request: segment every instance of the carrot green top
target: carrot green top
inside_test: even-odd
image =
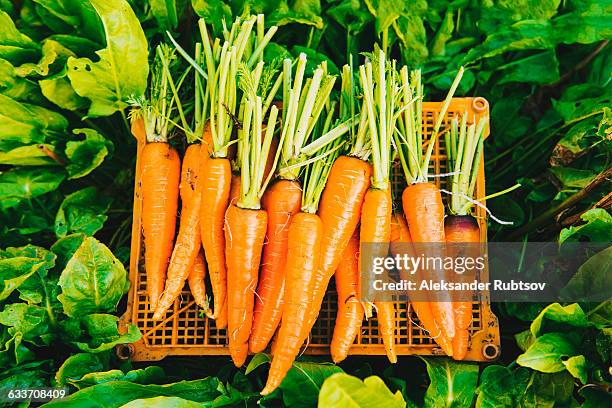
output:
[[[196,84],[195,112],[196,120],[195,133],[200,135],[207,120],[209,121],[213,144],[212,153],[213,157],[227,157],[228,149],[238,113],[239,98],[237,86],[237,80],[239,68],[244,63],[248,69],[263,60],[263,51],[277,30],[276,26],[271,27],[265,32],[263,15],[251,16],[244,20],[237,18],[229,30],[224,24],[223,39],[215,38],[212,42],[209,36],[204,19],[200,19],[198,23],[202,39],[200,45],[196,45],[196,54],[194,59],[169,35],[178,52],[192,65],[196,72],[196,76],[200,76]],[[274,85],[278,90],[281,82],[280,78]]]
[[[341,76],[342,82],[340,100],[339,113],[341,120],[346,121],[350,124],[350,136],[348,146],[348,156],[356,157],[362,160],[367,161],[371,153],[371,146],[370,139],[366,137],[368,123],[367,122],[367,111],[361,107],[363,98],[358,98],[357,95],[358,90],[354,81],[354,74],[351,57],[351,63],[343,66]],[[359,112],[359,121],[357,121],[357,112]]]
[[[380,48],[373,53],[373,60],[359,67],[359,73],[360,83],[363,90],[363,98],[362,113],[365,109],[367,118],[368,130],[371,145],[373,169],[372,180],[371,184],[373,188],[384,190],[389,189],[389,176],[391,165],[391,142],[394,132],[397,115],[397,108],[400,94],[395,65],[395,61],[387,61],[385,54]]]
[[[298,57],[295,70],[295,77],[292,79],[292,62],[289,58],[283,61],[283,126],[281,136],[280,159],[278,174],[281,178],[289,180],[296,180],[303,166],[307,164],[315,154],[328,144],[349,131],[348,123],[341,123],[330,129],[323,135],[313,140],[313,131],[320,121],[321,114],[325,107],[329,108],[331,103],[330,97],[336,78],[326,73],[326,63],[321,64],[314,72],[312,76],[304,81],[304,77],[306,65],[306,56],[303,52]]]
[[[400,71],[400,78],[402,85],[402,109],[395,136],[395,143],[405,176],[408,183],[414,183],[427,182],[428,176],[429,162],[434,148],[435,142],[447,112],[449,105],[458,86],[464,71],[463,67],[460,68],[443,103],[434,126],[429,140],[425,141],[423,135],[422,127],[423,113],[422,109],[423,89],[420,70],[415,70],[408,74],[408,69],[404,66]],[[427,151],[423,150],[427,143]]]
[[[156,47],[154,60],[151,69],[149,95],[132,99],[130,103],[134,108],[129,115],[143,118],[147,142],[167,142],[169,133],[176,125],[175,119],[177,108],[182,115],[182,110],[176,94],[177,88],[172,78],[176,70],[176,57],[173,49],[165,44],[161,44]],[[186,72],[181,78],[179,86],[186,76]]]

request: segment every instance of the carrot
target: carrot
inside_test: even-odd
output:
[[[399,74],[403,83],[402,92],[403,103],[408,107],[402,113],[398,125],[398,131],[395,136],[398,153],[408,184],[402,194],[402,206],[414,243],[445,243],[444,224],[444,208],[439,188],[434,184],[428,182],[429,162],[441,127],[451,100],[463,74],[463,67],[461,67],[443,103],[434,125],[424,154],[422,98],[421,70],[413,71],[409,77],[407,67],[403,67]],[[452,347],[449,347],[455,334],[455,323],[452,303],[447,298],[447,294],[440,294],[429,304],[429,308],[417,302],[413,302],[413,306],[422,323],[433,337],[439,328],[440,333],[436,340],[448,356],[452,356]],[[443,257],[442,249],[434,246],[427,255],[431,257]],[[435,325],[430,321],[429,310],[433,314]]]
[[[267,224],[267,213],[263,210],[243,208],[233,204],[227,209],[225,234],[226,246],[226,257],[228,277],[227,291],[228,295],[228,322],[229,350],[235,365],[239,367],[243,365],[248,353],[248,341],[250,334],[254,301],[254,295],[257,283],[261,252],[263,246]]]
[[[239,68],[244,66],[249,69],[262,59],[264,49],[277,29],[275,25],[265,33],[263,15],[242,20],[236,19],[223,42],[210,39],[204,19],[198,20],[202,41],[196,45],[196,58],[193,59],[171,38],[176,48],[190,63],[195,70],[199,82],[195,89],[196,95],[205,95],[202,99],[205,103],[195,104],[196,117],[209,117],[212,142],[210,152],[211,158],[204,163],[201,171],[202,185],[202,201],[200,211],[200,220],[201,236],[213,293],[214,305],[210,318],[216,319],[216,328],[223,328],[227,326],[227,274],[225,254],[226,247],[224,230],[225,214],[229,204],[231,181],[230,148],[239,102],[237,95]],[[246,45],[253,42],[258,46],[254,47]],[[257,24],[256,34],[253,30]]]
[[[182,207],[179,231],[168,268],[165,289],[159,301],[153,317],[154,320],[159,320],[179,295],[189,274],[192,269],[201,245],[199,218],[200,205],[202,197],[197,187],[200,156],[200,144],[190,144],[187,149],[183,161],[180,189],[182,202]]]
[[[284,88],[282,93],[287,95],[286,110],[282,121],[285,125],[282,130],[281,139],[283,143],[279,148],[279,155],[274,161],[281,161],[277,171],[279,180],[263,195],[263,207],[268,213],[267,245],[264,247],[263,260],[254,314],[254,319],[250,344],[251,351],[256,352],[263,351],[270,341],[281,319],[285,278],[285,264],[287,260],[287,244],[289,228],[293,215],[299,212],[302,198],[302,187],[298,180],[300,171],[308,160],[312,156],[329,142],[342,135],[342,127],[340,132],[335,128],[311,143],[305,145],[314,129],[324,107],[324,102],[329,98],[334,82],[332,77],[324,76],[323,68],[316,68],[312,78],[307,79],[302,86],[306,63],[306,56],[302,53],[297,60],[295,79],[291,79],[292,69],[291,60],[286,59],[283,64]],[[331,125],[328,115],[327,125]],[[268,156],[267,169],[271,156]]]
[[[253,326],[249,346],[251,351],[255,353],[263,351],[267,346],[278,326],[282,314],[283,294],[285,278],[285,264],[287,260],[287,245],[289,229],[293,216],[299,212],[301,203],[301,186],[298,181],[280,180],[265,192],[262,201],[262,207],[268,212],[267,244],[264,248],[257,297],[254,312]]]
[[[362,110],[361,119],[356,133],[353,125],[350,126],[350,150],[347,155],[340,156],[335,161],[332,167],[319,204],[319,212],[323,225],[323,234],[321,246],[321,265],[315,277],[313,292],[313,306],[303,335],[306,339],[317,318],[329,281],[339,265],[343,253],[353,233],[357,228],[361,214],[361,208],[365,194],[370,186],[370,178],[373,170],[367,160],[370,150],[365,139],[367,124],[365,110]],[[344,120],[353,118],[357,99],[354,94],[353,73],[349,65],[344,65],[342,73],[342,97],[340,101],[340,117]]]
[[[174,59],[173,51],[165,43],[156,47],[151,79],[150,94],[145,98],[133,99],[134,108],[131,113],[133,120],[142,120],[147,141],[142,151],[142,171],[140,180],[142,191],[142,225],[145,249],[145,266],[147,277],[147,290],[151,311],[155,310],[164,288],[167,269],[172,250],[175,231],[179,192],[180,160],[177,151],[168,144],[168,133],[175,125],[176,98],[168,98],[173,87],[172,77],[175,73],[176,65],[169,65]]]
[[[467,113],[461,117],[461,126],[457,117],[451,123],[451,130],[445,134],[448,166],[452,171],[450,198],[448,207],[450,214],[445,220],[445,230],[446,242],[452,244],[448,249],[449,255],[455,257],[478,256],[479,246],[475,244],[480,242],[480,229],[477,221],[472,215],[472,208],[481,201],[506,193],[520,186],[516,185],[508,189],[477,200],[473,198],[482,156],[486,120],[482,120],[477,124],[467,125]],[[462,360],[466,357],[469,341],[469,328],[472,322],[472,304],[471,293],[461,294],[462,298],[458,301],[453,302],[455,322],[455,336],[452,342],[454,359]],[[468,281],[474,278],[474,271],[468,270],[456,275],[455,279],[461,281]]]
[[[155,310],[159,298],[163,292],[168,264],[172,251],[175,229],[179,190],[180,161],[177,151],[167,143],[159,142],[152,142],[145,145],[142,155],[142,170],[141,183],[143,204],[142,219],[142,224],[145,248],[145,269],[147,273],[147,289],[151,311]]]
[[[410,256],[415,256],[415,250],[412,244],[412,238],[407,224],[403,214],[395,213],[391,223],[391,229],[390,250],[391,254],[395,256],[403,251],[408,251]],[[415,312],[419,318],[419,322],[422,328],[428,332],[430,336],[438,343],[443,350],[451,350],[452,346],[449,340],[441,336],[441,332],[434,318],[430,303],[425,301],[411,301],[410,306]],[[400,277],[403,279],[409,279],[404,276],[406,271],[400,270]]]
[[[314,275],[319,263],[322,231],[323,227],[320,219],[316,214],[302,213],[294,215],[289,229],[287,251],[287,261],[285,267],[286,279],[288,283],[285,289],[285,302],[283,312],[283,317],[280,327],[269,374],[265,388],[261,391],[261,395],[267,395],[279,386],[292,364],[303,341],[301,333],[302,323],[308,316],[311,303],[311,294]]]
[[[368,134],[372,149],[373,174],[371,181],[371,186],[365,194],[361,212],[361,219],[360,236],[361,242],[372,246],[371,255],[373,259],[386,257],[389,251],[389,243],[391,236],[392,201],[389,177],[391,166],[391,140],[395,127],[396,109],[395,102],[397,93],[399,89],[395,67],[395,61],[391,61],[391,71],[387,73],[387,62],[385,54],[382,50],[378,49],[378,60],[373,64],[369,62],[359,67],[359,75],[364,101],[362,107],[367,113]],[[375,306],[377,310],[379,333],[384,343],[387,356],[391,363],[397,363],[397,358],[395,344],[395,304],[391,301],[382,301],[375,298]],[[360,260],[360,273],[362,273],[363,260]]]
[[[350,348],[359,332],[364,315],[364,310],[360,300],[359,253],[360,249],[359,228],[356,229],[343,253],[342,259],[339,264],[334,275],[335,279],[338,298],[338,309],[330,349],[332,359],[336,364],[344,360],[347,356]]]
[[[463,360],[467,353],[469,338],[469,328],[472,322],[472,302],[468,300],[462,300],[453,302],[454,315],[455,319],[455,336],[452,341],[453,353],[453,358],[457,360]],[[469,215],[455,216],[451,215],[445,219],[445,228],[446,242],[455,244],[468,243],[476,243],[480,242],[480,230],[476,219]],[[451,249],[454,253],[450,255],[456,257],[463,256],[462,252],[456,244]],[[472,247],[468,245],[467,252],[474,252]]]
[[[231,180],[230,191],[229,200],[230,204],[234,204],[238,199],[240,195],[240,191],[241,179],[240,174],[232,173]]]
[[[207,273],[203,255],[200,251],[196,257],[196,258],[193,266],[189,274],[188,279],[189,288],[194,298],[195,303],[203,310],[205,314],[210,313],[209,307],[209,303],[206,297],[205,277]]]
[[[286,281],[284,297],[283,315],[277,337],[273,347],[273,357],[267,381],[261,394],[266,396],[279,386],[291,367],[304,341],[304,326],[308,318],[312,304],[312,293],[314,278],[320,262],[323,227],[320,217],[316,214],[323,186],[328,178],[331,163],[334,159],[340,145],[337,139],[331,144],[324,148],[326,155],[319,160],[312,161],[306,168],[301,203],[301,212],[292,217],[287,240],[287,254],[285,266],[285,277]],[[330,107],[329,115],[333,114],[333,106]]]

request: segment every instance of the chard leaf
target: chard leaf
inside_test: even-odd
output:
[[[454,406],[471,406],[474,398],[478,382],[478,373],[479,369],[477,364],[469,363],[461,363],[455,362],[447,358],[423,358],[427,366],[427,371],[430,379],[430,383],[425,395],[425,407]]]
[[[28,79],[23,78],[17,75],[15,68],[9,61],[0,58],[0,93],[16,101],[32,103],[40,103],[44,100],[41,96],[40,91],[36,85],[36,83]]]
[[[612,287],[612,265],[610,262],[612,255],[612,247],[608,247],[592,256],[583,264],[579,268],[576,274],[570,280],[562,290],[561,295],[563,299],[578,300],[582,302],[589,302],[607,300],[612,297],[610,292]]]
[[[40,88],[42,93],[47,99],[55,104],[60,108],[72,111],[78,110],[87,107],[88,103],[87,99],[80,97],[75,91],[68,78],[66,69],[63,70],[54,75],[39,81]]]
[[[36,76],[45,77],[54,72],[62,69],[68,57],[75,57],[77,55],[57,41],[50,39],[45,39],[42,44],[42,56],[37,63],[25,63],[15,69],[18,76],[25,77]]]
[[[327,14],[351,34],[355,34],[360,33],[369,22],[374,19],[363,2],[358,0],[344,0],[339,3],[331,7],[327,10]]]
[[[191,4],[193,9],[199,17],[204,18],[206,22],[212,26],[215,35],[220,36],[222,32],[222,23],[224,19],[229,26],[232,18],[232,11],[229,5],[224,0],[191,0]],[[269,22],[266,18],[266,23],[270,23]]]
[[[75,129],[73,133],[85,135],[85,139],[81,141],[71,141],[66,144],[66,156],[70,161],[66,168],[69,175],[69,179],[74,179],[83,177],[90,173],[102,163],[112,147],[112,142],[106,139],[96,131],[92,129],[85,129]]]
[[[11,18],[6,12],[0,10],[0,27],[3,27],[0,31],[0,58],[4,59],[10,62],[14,65],[18,65],[35,59],[39,52],[40,47],[30,38],[19,31]]]
[[[376,376],[370,376],[362,381],[358,378],[344,373],[336,373],[325,380],[319,394],[318,402],[318,406],[322,408],[376,406],[394,408],[404,408],[406,404],[402,396],[400,391],[393,393],[389,390],[381,378]]]
[[[531,334],[535,337],[548,332],[562,332],[566,330],[575,331],[580,328],[585,328],[590,326],[586,316],[580,305],[576,303],[565,306],[563,306],[558,303],[553,303],[545,308],[533,321],[530,327]]]
[[[519,365],[533,369],[541,372],[550,373],[560,372],[565,370],[564,361],[571,357],[579,355],[577,344],[579,343],[579,338],[572,333],[548,333],[536,338],[526,352],[518,356],[516,361]]]
[[[98,370],[89,370],[81,377],[73,377],[67,381],[78,389],[83,389],[97,384],[101,384],[113,381],[127,381],[139,384],[147,384],[158,383],[165,378],[165,372],[160,366],[149,366],[142,369],[131,370],[126,373],[120,370],[115,369],[110,371],[94,372]]]
[[[175,29],[178,25],[178,19],[179,19],[177,7],[176,0],[151,0],[150,3],[151,11],[157,22],[161,30],[163,31]]]
[[[16,303],[7,305],[0,313],[0,324],[9,327],[8,332],[11,336],[20,335],[22,340],[33,344],[37,346],[48,346],[52,338],[49,333],[51,322],[45,308],[34,305],[29,305],[25,303]]]
[[[582,355],[574,356],[569,358],[563,362],[567,370],[571,375],[579,380],[584,384],[586,384],[588,380],[588,375],[587,371],[586,358]]]
[[[69,78],[75,91],[82,97],[88,98],[91,102],[88,112],[90,117],[108,116],[127,107],[127,99],[133,96],[139,96],[143,94],[146,88],[148,71],[148,44],[139,22],[129,4],[126,0],[90,0],[102,20],[107,43],[107,48],[97,51],[100,61],[94,62],[88,58],[69,58],[67,65]]]
[[[71,0],[33,0],[36,4],[36,10],[44,24],[50,27],[53,32],[62,33],[70,33],[75,31],[79,35],[101,44],[104,38],[103,29],[101,21],[92,5],[89,1]]]
[[[0,197],[4,197],[0,203],[0,209],[7,209],[15,206],[24,200],[28,200],[49,192],[56,190],[65,177],[64,171],[59,169],[45,167],[41,168],[35,168],[17,167],[0,174]]]
[[[606,242],[612,235],[612,217],[605,209],[599,208],[594,208],[584,213],[580,217],[584,224],[563,229],[560,233],[559,238],[559,245],[561,245],[565,242],[575,242],[587,239],[592,242]]]
[[[55,138],[65,135],[68,126],[68,122],[65,117],[58,113],[39,106],[16,101],[7,96],[0,94],[0,151],[7,151],[20,146],[46,142],[48,138]]]
[[[127,333],[120,334],[117,326],[119,318],[117,316],[106,314],[93,314],[82,317],[78,322],[78,330],[76,325],[70,329],[72,337],[67,339],[69,343],[81,351],[91,353],[98,353],[108,351],[112,349],[119,344],[130,343],[137,341],[141,338],[140,330],[134,325],[129,325]]]
[[[63,292],[57,297],[64,307],[64,312],[71,317],[81,317],[92,313],[109,312],[114,311],[119,301],[129,288],[129,283],[124,266],[114,256],[106,246],[94,238],[88,237],[83,242],[68,262],[60,277],[59,282]]]
[[[183,381],[175,383],[162,385],[147,385],[137,384],[127,381],[113,381],[92,386],[79,391],[62,400],[55,401],[45,404],[45,408],[71,408],[82,407],[96,401],[97,406],[110,407],[118,407],[135,399],[153,398],[159,396],[173,396],[196,402],[208,403],[224,393],[225,388],[218,378],[208,377],[203,379],[190,381]]]
[[[528,369],[520,367],[513,371],[506,367],[497,365],[492,365],[484,368],[477,391],[476,408],[514,407],[519,406],[519,402],[526,388],[531,375]]]
[[[54,152],[54,146],[49,144],[38,144],[18,147],[6,152],[0,152],[0,164],[8,165],[31,166],[55,166],[60,164],[54,160],[45,153],[45,150],[52,152]]]
[[[108,211],[112,200],[106,196],[99,195],[95,187],[89,187],[77,191],[67,196],[62,203],[55,219],[55,233],[60,239],[70,233],[82,233],[91,236],[101,229],[108,217],[104,214]]]
[[[77,353],[67,358],[62,364],[54,376],[58,386],[64,386],[73,380],[77,380],[90,373],[100,371],[107,369],[109,361],[109,355],[102,353],[97,354],[83,353]]]

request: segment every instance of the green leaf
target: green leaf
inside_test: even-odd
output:
[[[415,15],[400,16],[393,24],[395,32],[402,44],[402,50],[403,62],[411,66],[417,66],[422,64],[427,58],[429,54],[426,43],[427,39],[423,18]]]
[[[63,292],[57,297],[63,305],[65,313],[69,316],[74,317],[84,316],[91,313],[108,312],[114,311],[120,299],[127,291],[129,287],[126,270],[107,247],[94,238],[87,237],[71,258],[58,280]]]
[[[126,101],[129,97],[142,95],[146,88],[148,69],[148,49],[147,42],[139,22],[127,1],[123,0],[90,0],[103,22],[107,44],[107,48],[97,51],[100,61],[94,62],[88,58],[69,58],[67,64],[69,77],[73,87],[80,96],[87,98],[92,101],[87,114],[92,117],[108,116],[117,111],[122,111],[127,105]]]
[[[574,387],[573,377],[566,372],[552,373],[552,374],[536,372],[532,372],[529,384],[520,402],[519,406],[525,407],[552,408],[556,406],[568,406],[566,402],[571,398]]]
[[[31,39],[27,36],[19,32],[10,16],[5,11],[0,11],[0,27],[3,27],[0,31],[0,58],[4,59],[16,65],[35,59],[39,52],[40,47]]]
[[[586,170],[570,168],[566,167],[557,167],[549,169],[561,183],[564,189],[576,189],[583,188],[591,182],[596,176],[594,172],[590,170]]]
[[[94,372],[97,370],[90,370],[80,377],[73,377],[67,381],[78,389],[83,389],[97,384],[101,384],[112,381],[128,381],[133,383],[144,384],[158,383],[165,378],[165,372],[161,367],[155,366],[149,366],[142,369],[138,369],[129,371],[126,373],[118,369],[100,372]]]
[[[82,317],[79,321],[79,328],[80,332],[77,338],[68,339],[69,343],[81,351],[92,353],[98,353],[108,351],[121,344],[136,342],[141,338],[141,334],[136,325],[129,325],[127,333],[120,334],[117,326],[119,318],[113,315],[105,314],[92,314]],[[70,334],[76,334],[76,328],[74,328],[75,333]]]
[[[524,352],[530,347],[534,340],[534,336],[533,335],[529,329],[523,331],[518,333],[514,336],[517,343],[517,346]]]
[[[75,252],[79,249],[86,237],[86,235],[81,233],[72,234],[62,238],[55,242],[50,248],[53,253],[57,255],[57,265],[62,271],[66,266],[68,262],[73,256]]]
[[[65,47],[60,43],[51,39],[45,39],[42,44],[42,58],[36,63],[26,63],[16,68],[16,73],[22,77],[36,76],[45,77],[62,69],[64,65],[69,57],[76,57],[76,54],[69,49]]]
[[[344,372],[341,368],[331,363],[303,362],[295,361],[280,386],[283,396],[283,401],[287,406],[296,407],[308,407],[316,405],[317,397],[326,378],[334,374]]]
[[[8,331],[9,335],[14,336],[19,333],[23,341],[31,343],[38,346],[48,346],[51,339],[48,334],[50,327],[50,321],[47,312],[44,308],[37,306],[20,303],[6,305],[0,314],[0,324],[9,327]]]
[[[315,70],[323,61],[327,61],[327,67],[329,75],[338,75],[340,71],[339,70],[332,60],[328,58],[325,54],[319,53],[309,48],[295,45],[291,50],[292,54],[296,57],[301,53],[305,53],[307,57],[306,70],[305,68],[306,75],[311,75]]]
[[[88,104],[87,99],[79,96],[75,91],[71,84],[67,75],[67,70],[63,68],[63,70],[54,75],[39,81],[40,88],[42,93],[47,99],[63,109],[73,111],[85,108]]]
[[[351,34],[356,34],[361,32],[367,24],[373,20],[373,18],[364,3],[358,0],[342,0],[341,2],[327,9],[327,14]]]
[[[38,361],[38,362],[22,364],[8,370],[5,370],[0,376],[0,394],[6,396],[9,390],[48,387],[50,386],[49,380],[49,376],[42,365],[48,365],[48,361]]]
[[[469,363],[461,363],[455,362],[447,358],[423,358],[427,366],[427,371],[430,379],[430,383],[425,395],[425,407],[454,406],[460,407],[467,406],[471,406],[474,397],[478,382],[478,373],[479,369],[477,364]]]
[[[16,101],[7,96],[0,94],[0,151],[7,151],[19,146],[30,145],[36,143],[43,143],[49,138],[53,137],[64,136],[69,123],[62,115],[39,106],[29,104]]]
[[[569,358],[563,362],[568,372],[573,376],[578,379],[584,384],[586,384],[588,379],[587,369],[586,362],[586,358],[582,355],[574,356]]]
[[[547,333],[539,337],[537,337],[526,352],[518,356],[516,361],[519,365],[533,369],[541,372],[550,373],[559,372],[565,370],[564,360],[579,354],[578,349],[578,340],[574,333]]]
[[[553,303],[547,307],[535,318],[530,327],[530,330],[533,336],[536,337],[547,332],[555,331],[560,332],[567,330],[574,331],[578,328],[584,328],[590,326],[586,316],[579,304],[575,303],[566,306],[562,306],[558,303]]]
[[[63,170],[52,168],[23,168],[17,167],[0,174],[0,196],[4,198],[0,203],[0,209],[7,209],[15,206],[24,200],[30,200],[48,192],[56,190],[65,177]]]
[[[402,13],[405,3],[398,0],[364,0],[370,12],[375,18],[375,28],[377,33],[380,33],[389,28]]]
[[[606,242],[612,235],[612,217],[605,209],[599,208],[594,208],[582,214],[579,218],[585,223],[577,226],[571,226],[562,230],[559,235],[559,243],[560,245],[566,242],[576,242],[586,240],[593,242]]]
[[[320,0],[296,0],[289,2],[286,0],[280,0],[271,11],[266,18],[266,24],[281,26],[294,23],[314,26],[316,29],[322,29],[324,25],[321,16],[321,7]]]
[[[609,261],[612,256],[612,247],[608,247],[592,256],[583,264],[579,267],[577,272],[570,280],[562,290],[560,294],[562,299],[577,300],[582,302],[597,301],[605,300],[610,298],[610,288],[612,288],[612,266]]]
[[[99,354],[79,353],[71,356],[66,359],[55,374],[55,378],[57,385],[61,387],[66,385],[74,380],[78,380],[84,376],[94,372],[102,371],[108,367],[109,354]]]
[[[84,406],[90,406],[92,401],[96,401],[96,406],[108,408],[119,407],[128,402],[138,399],[153,398],[159,396],[173,396],[192,401],[205,403],[213,400],[222,393],[218,390],[224,387],[217,378],[208,377],[203,379],[190,381],[183,381],[171,384],[161,385],[145,385],[137,384],[126,381],[113,381],[89,387],[72,394],[65,399],[48,403],[42,406],[48,408],[80,408]]]
[[[503,65],[498,68],[502,75],[500,79],[497,83],[498,85],[514,82],[541,84],[550,84],[559,80],[559,63],[554,50],[546,50],[546,51],[529,56],[525,58],[514,60],[507,64]]]
[[[205,19],[206,23],[212,25],[213,31],[215,35],[220,36],[222,32],[222,23],[225,19],[226,24],[230,26],[232,19],[232,11],[229,5],[224,0],[191,0],[192,7],[198,16]],[[270,23],[267,20],[266,23]]]
[[[38,259],[22,256],[18,257],[0,259],[0,275],[3,279],[0,282],[0,301],[5,300],[12,292],[20,287],[28,278],[34,274],[41,268],[48,268],[46,261]]]
[[[36,4],[36,11],[43,21],[43,23],[54,31],[59,33],[76,32],[80,36],[85,37],[98,43],[103,43],[104,35],[102,24],[92,5],[89,1],[71,0],[33,0]]]
[[[43,100],[39,89],[35,82],[17,75],[15,68],[10,62],[0,58],[0,93],[16,101],[31,103],[41,103]]]
[[[178,14],[177,5],[175,0],[151,0],[150,3],[151,11],[157,22],[161,30],[171,30],[176,28],[178,24]]]
[[[344,373],[336,373],[325,380],[319,394],[318,405],[320,408],[347,407],[345,408],[370,406],[375,407],[405,407],[406,403],[399,391],[394,394],[390,391],[380,377],[374,376],[369,377],[362,381],[358,378]]]
[[[480,383],[477,392],[476,408],[514,407],[519,406],[519,402],[526,388],[531,375],[528,369],[520,367],[513,371],[504,366],[492,365],[484,368],[480,379]]]
[[[59,164],[46,154],[44,150],[54,151],[54,146],[47,144],[39,144],[37,145],[21,146],[6,152],[0,152],[0,164],[10,165],[31,166],[51,166]]]
[[[19,332],[12,336],[8,335],[8,330],[5,330],[0,337],[0,367],[5,367],[18,365],[35,359],[35,354],[24,345],[23,346],[22,336]]]
[[[91,236],[101,229],[108,217],[105,214],[109,208],[112,200],[108,197],[99,195],[95,187],[87,187],[87,188],[77,191],[67,196],[62,203],[55,219],[55,233],[60,239],[70,233],[82,233]]]
[[[263,353],[258,353],[251,359],[245,371],[245,374],[249,374],[253,371],[260,366],[271,362],[271,358],[270,355]]]
[[[609,107],[612,91],[607,87],[601,87],[590,84],[578,84],[567,87],[559,100],[552,100],[552,104],[554,108],[564,120],[566,124],[573,123],[578,120],[599,112],[603,112]],[[570,132],[574,131],[573,127]]]
[[[123,408],[171,408],[201,408],[203,405],[200,403],[192,401],[177,397],[172,397],[160,396],[158,397],[140,399],[134,400],[125,404],[120,407]]]
[[[69,175],[69,179],[74,179],[84,177],[100,165],[113,147],[112,142],[106,139],[96,131],[92,129],[82,128],[84,129],[75,129],[72,133],[85,135],[85,139],[81,141],[71,141],[66,144],[66,156],[70,161],[66,168]]]

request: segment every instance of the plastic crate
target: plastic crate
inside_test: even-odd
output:
[[[128,324],[135,324],[142,333],[142,339],[132,344],[120,346],[117,351],[120,357],[129,357],[134,361],[156,361],[168,356],[186,356],[229,355],[227,344],[226,330],[217,329],[213,320],[204,317],[192,298],[187,286],[162,321],[153,321],[146,293],[146,288],[141,227],[140,155],[145,141],[139,139],[135,187],[130,268],[129,277],[131,284],[126,312],[120,320],[120,329],[125,331]],[[500,343],[498,321],[490,308],[488,292],[478,293],[479,301],[474,303],[469,350],[466,359],[473,361],[490,361],[498,357]],[[419,327],[417,316],[406,303],[398,302],[396,308],[396,347],[398,355],[442,355],[442,351],[428,335]],[[303,354],[318,355],[328,355],[337,309],[337,299],[332,280],[318,318]],[[362,328],[350,351],[350,355],[386,355],[378,331],[376,317],[363,322]],[[488,103],[484,98],[453,98],[445,119],[445,125],[455,115],[468,112],[470,124],[476,119],[490,116]],[[447,172],[444,138],[437,139],[431,160],[431,174],[439,174]],[[423,107],[423,127],[426,135],[430,135],[441,106],[440,102],[424,102]],[[480,227],[482,241],[487,240],[486,215],[484,210],[477,207],[476,214]],[[485,181],[482,158],[476,189],[475,197],[485,197]],[[394,188],[400,189],[404,187],[400,175],[393,179]],[[440,176],[434,181],[444,187],[448,179]],[[481,274],[481,281],[488,281],[488,269]],[[487,125],[485,137],[490,133]]]

